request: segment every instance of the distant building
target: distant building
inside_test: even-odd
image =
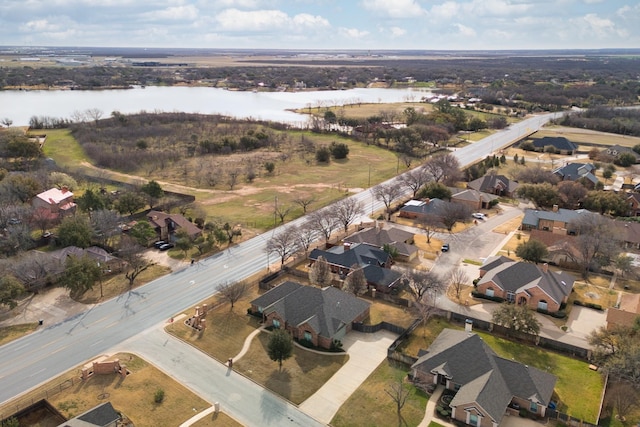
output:
[[[569,155],[574,155],[578,148],[578,146],[564,137],[544,137],[542,138],[534,139],[531,141],[536,151],[541,152],[545,150],[547,146],[552,146],[558,154]]]

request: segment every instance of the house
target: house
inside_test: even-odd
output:
[[[552,171],[553,173],[563,181],[576,181],[581,180],[595,186],[599,181],[594,173],[596,169],[594,165],[590,163],[569,163]]]
[[[578,146],[564,137],[545,137],[541,138],[538,138],[531,141],[534,147],[534,151],[541,152],[545,151],[546,147],[553,146],[557,154],[570,155],[574,155],[578,148]]]
[[[556,376],[533,367],[500,357],[476,334],[445,328],[411,367],[413,377],[418,381],[430,384],[439,384],[457,392],[449,404],[452,418],[471,426],[488,427],[498,427],[506,415],[518,415],[520,410],[526,410],[532,414],[543,417],[550,402],[556,382]]]
[[[186,231],[188,235],[192,238],[198,237],[202,232],[202,230],[181,215],[177,214],[169,214],[159,211],[151,210],[146,215],[149,222],[156,231],[159,240],[172,240],[175,232],[181,229]]]
[[[621,154],[626,153],[631,154],[635,159],[635,163],[640,162],[640,154],[635,151],[631,148],[618,145],[614,145],[607,148],[600,153],[617,159]]]
[[[546,260],[556,265],[576,268],[574,259],[579,259],[581,256],[577,247],[576,246],[576,236],[565,234],[558,234],[534,229],[530,231],[530,240],[536,240],[542,243],[547,247],[548,253]]]
[[[255,314],[262,314],[265,325],[275,328],[283,328],[289,332],[293,338],[300,341],[305,340],[318,347],[331,348],[335,340],[342,340],[351,329],[354,322],[361,322],[369,316],[370,304],[362,299],[333,287],[318,288],[288,281],[281,284],[252,301],[250,311]]]
[[[615,236],[620,238],[625,248],[640,249],[640,223],[632,221],[612,221],[612,226],[616,231]]]
[[[58,219],[66,215],[75,213],[76,205],[73,200],[73,193],[66,187],[62,187],[61,189],[53,188],[43,192],[34,197],[32,201],[32,205],[36,211],[37,210],[50,216],[51,219]]]
[[[114,409],[110,402],[105,402],[59,425],[57,427],[116,427],[121,418],[120,414]]]
[[[58,250],[50,252],[50,256],[58,263],[64,265],[68,256],[74,256],[81,258],[85,256],[96,261],[96,262],[105,272],[120,271],[125,267],[126,263],[125,261],[108,253],[106,250],[96,246],[92,246],[84,249],[76,246],[69,246]]]
[[[628,193],[626,198],[629,208],[628,216],[640,216],[640,193]]]
[[[385,245],[389,245],[397,250],[398,257],[404,261],[408,262],[416,258],[418,254],[418,248],[412,244],[414,239],[414,234],[395,227],[384,229],[381,222],[379,227],[370,227],[357,232],[345,238],[344,241],[348,243],[365,243],[382,249]]]
[[[609,308],[607,311],[606,324],[606,328],[610,330],[616,327],[632,327],[640,315],[640,294],[633,294],[623,293],[618,307],[614,308]]]
[[[327,262],[330,267],[332,272],[338,274],[343,277],[352,271],[352,266],[356,265],[362,268],[369,287],[375,288],[378,292],[389,293],[397,286],[400,280],[401,274],[390,269],[392,262],[392,257],[386,252],[378,247],[363,243],[352,243],[346,242],[342,245],[335,246],[327,250],[315,249],[311,251],[309,258],[313,264],[319,257],[323,257]]]
[[[476,292],[491,297],[499,297],[509,302],[513,302],[519,305],[524,305],[532,309],[539,309],[551,312],[556,312],[560,310],[562,305],[566,303],[574,283],[574,278],[565,272],[556,272],[549,270],[548,264],[538,265],[532,263],[512,261],[508,262],[503,259],[497,264],[495,257],[489,257],[481,268],[481,277],[476,286]]]
[[[535,229],[544,231],[548,231],[559,234],[574,234],[577,232],[572,227],[572,223],[584,215],[595,215],[584,209],[576,210],[572,210],[560,208],[554,204],[553,211],[548,211],[533,209],[525,209],[525,213],[521,225],[521,230],[531,230]]]
[[[467,183],[467,188],[475,190],[484,193],[492,194],[497,196],[510,197],[514,197],[518,184],[517,182],[513,181],[502,175],[490,174]]]
[[[466,189],[452,194],[451,201],[455,203],[460,203],[466,205],[473,211],[477,211],[483,209],[488,209],[492,206],[492,202],[498,199],[499,196],[492,194],[482,192],[472,189]]]
[[[440,217],[440,214],[442,207],[446,202],[437,198],[427,199],[423,201],[419,200],[409,200],[399,211],[399,217],[411,219],[425,220],[429,217]]]

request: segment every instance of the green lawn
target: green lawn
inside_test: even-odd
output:
[[[47,138],[43,148],[44,155],[55,160],[57,165],[64,169],[77,169],[81,162],[89,161],[89,159],[80,145],[71,134],[69,129],[48,129],[46,132]]]
[[[406,382],[407,367],[387,359],[381,363],[378,367],[351,396],[342,406],[331,422],[333,427],[396,426],[417,426],[425,416],[425,410],[428,398],[425,394]],[[411,394],[401,412],[402,420],[398,418],[395,401],[386,392],[394,382],[397,382],[398,378],[405,378],[405,386],[411,389]]]

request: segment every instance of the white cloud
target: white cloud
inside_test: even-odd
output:
[[[192,20],[196,19],[199,15],[199,10],[195,6],[191,5],[184,6],[179,6],[171,7],[161,10],[144,13],[140,16],[144,19],[151,20]]]
[[[36,32],[55,31],[60,28],[56,25],[51,23],[46,19],[38,19],[40,20],[35,20],[27,22],[21,26],[21,30],[29,32]]]
[[[589,29],[594,32],[597,36],[601,37],[609,35],[615,32],[615,24],[611,20],[598,17],[596,14],[588,14],[581,18]]]
[[[391,36],[394,37],[394,38],[403,36],[407,34],[407,33],[406,29],[398,27],[390,27],[389,30],[391,32]]]
[[[448,1],[440,5],[434,5],[429,13],[435,18],[444,19],[448,19],[452,18],[456,16],[460,13],[460,5],[456,2],[452,1]]]
[[[319,16],[315,16],[308,14],[304,13],[293,16],[292,22],[297,29],[313,29],[326,28],[330,27],[330,23],[324,18]]]
[[[304,13],[291,17],[284,12],[277,10],[266,10],[244,11],[236,9],[226,9],[218,14],[215,18],[220,30],[233,31],[261,32],[274,30],[289,31],[304,31],[317,30],[330,27],[329,22],[322,17]]]
[[[366,9],[374,12],[383,15],[393,18],[414,18],[425,13],[425,10],[420,6],[416,0],[363,0],[361,4]]]
[[[355,39],[359,39],[368,36],[370,33],[367,31],[363,31],[353,28],[340,28],[339,31],[341,35],[350,38]]]
[[[464,37],[476,37],[477,33],[474,29],[459,23],[458,23],[454,25],[457,27],[458,31],[459,34]]]

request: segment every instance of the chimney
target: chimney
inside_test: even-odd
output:
[[[469,334],[473,333],[472,332],[473,322],[471,319],[466,319],[465,322],[465,331]]]
[[[559,205],[555,204],[553,206],[553,212],[558,212],[559,207],[557,206]]]
[[[343,245],[343,250],[346,251],[350,250],[351,246],[351,243],[349,242],[344,242]]]
[[[544,274],[548,273],[548,263],[544,263],[542,266],[542,270]]]
[[[62,186],[61,191],[62,194],[64,194],[68,191],[69,191],[67,186]]]

